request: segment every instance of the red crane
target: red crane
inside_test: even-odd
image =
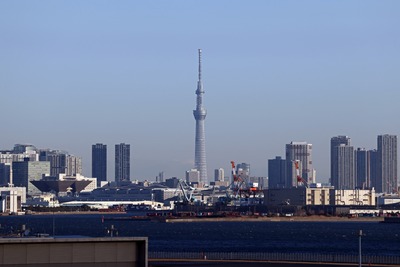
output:
[[[304,186],[308,188],[308,184],[300,175],[299,164],[299,160],[295,160],[294,163],[295,163],[296,175],[297,180],[297,184],[303,184]]]

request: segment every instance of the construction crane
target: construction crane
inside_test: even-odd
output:
[[[185,181],[181,180],[179,180],[178,183],[178,187],[181,191],[182,196],[182,200],[184,204],[187,204],[195,202],[195,197],[194,199],[193,194],[195,190],[196,189],[188,185]]]
[[[243,185],[245,185],[244,181],[240,175],[237,175],[236,170],[235,162],[233,161],[231,161],[232,172],[232,176],[233,180],[230,187],[233,191],[233,198],[237,198],[239,193],[239,197],[240,195],[240,190],[243,189]]]
[[[306,180],[301,177],[299,167],[299,163],[300,161],[298,160],[296,160],[294,161],[296,172],[297,185],[302,184],[307,188],[308,188],[308,184]]]
[[[246,201],[251,198],[252,195],[254,199],[259,196],[260,191],[257,187],[251,186],[246,177],[236,173],[236,169],[235,162],[231,160],[232,174],[232,182],[229,186],[230,190],[231,190],[231,194],[227,193],[227,198],[228,202],[230,202],[234,200],[246,200]]]

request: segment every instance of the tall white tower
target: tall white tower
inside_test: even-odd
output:
[[[205,132],[204,121],[206,117],[207,112],[202,105],[204,92],[201,79],[201,49],[198,50],[199,58],[199,62],[197,90],[196,89],[197,101],[196,110],[192,110],[196,121],[195,147],[195,167],[200,173],[200,183],[204,184],[208,184],[207,173],[206,159],[205,140]]]

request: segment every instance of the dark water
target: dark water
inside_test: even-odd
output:
[[[148,236],[150,251],[196,251],[273,252],[309,252],[358,254],[358,233],[361,228],[365,234],[362,238],[362,248],[364,254],[389,255],[400,255],[400,224],[387,224],[375,222],[245,222],[207,222],[185,223],[164,223],[144,221],[101,221],[102,215],[45,215],[41,216],[0,216],[1,232],[6,233],[20,229],[24,223],[33,233],[53,233],[53,220],[54,222],[56,236],[69,235],[78,235],[94,237],[106,236],[106,229],[113,225],[118,231],[118,236]]]

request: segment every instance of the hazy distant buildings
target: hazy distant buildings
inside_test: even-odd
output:
[[[337,136],[331,138],[331,144],[330,148],[331,156],[330,163],[331,161],[331,184],[337,189],[355,189],[355,156],[354,147],[350,145],[350,137],[346,136]]]
[[[30,145],[16,144],[13,150],[4,150],[0,151],[0,163],[7,163],[12,164],[12,162],[23,161],[28,158],[30,161],[37,161],[39,160],[39,156],[38,151],[33,145]]]
[[[287,186],[286,175],[287,171],[287,167],[286,160],[281,158],[277,156],[275,159],[269,159],[268,162],[268,188],[272,189],[279,188],[286,188]]]
[[[156,182],[159,183],[163,183],[164,181],[164,172],[162,171],[160,172],[159,173],[157,177],[156,175]]]
[[[251,186],[258,188],[260,190],[266,189],[268,186],[268,178],[266,177],[249,177],[249,181]]]
[[[214,181],[224,181],[224,169],[222,168],[218,168],[220,169],[215,169],[214,172]]]
[[[336,147],[342,144],[350,146],[350,137],[346,136],[334,136],[336,137],[332,137],[330,141],[330,160],[331,170],[330,168],[331,174],[331,180],[333,176],[334,177],[336,177],[338,175],[336,174],[338,170],[334,167],[334,163],[335,164],[333,159],[335,158],[334,151],[334,147]]]
[[[200,183],[204,184],[208,184],[207,171],[206,161],[205,138],[205,130],[204,123],[206,116],[207,112],[203,105],[203,97],[204,93],[201,77],[201,49],[198,50],[199,55],[198,78],[197,89],[195,93],[197,94],[196,109],[192,111],[196,121],[195,147],[195,167],[200,173]]]
[[[378,192],[376,189],[377,189],[377,185],[378,183],[377,179],[378,175],[378,165],[377,167],[378,161],[378,153],[376,149],[372,150],[369,150],[367,153],[367,157],[368,157],[367,161],[368,167],[368,177],[369,183],[370,181],[369,187],[374,188]]]
[[[376,193],[390,193],[397,192],[397,136],[385,134],[387,135],[379,135],[377,139],[377,150],[367,150],[363,148],[358,148],[355,152],[350,143],[350,138],[347,136],[339,136],[331,138],[331,183],[336,189],[375,188]]]
[[[38,149],[33,145],[29,144],[15,144],[12,152],[15,154],[23,154],[27,155],[32,154],[37,154]],[[30,158],[31,162],[33,159]],[[36,158],[35,160],[37,160]]]
[[[82,174],[82,159],[79,157],[72,155],[67,155],[66,160],[66,170],[65,174],[68,176],[77,176],[78,174]]]
[[[60,173],[61,174],[74,175],[82,173],[82,158],[71,155],[67,152],[58,150],[44,149],[45,150],[40,150],[39,155],[39,161],[50,161],[50,175],[54,177],[58,177]]]
[[[21,162],[15,162],[12,164],[13,182],[15,187],[27,187],[27,194],[30,195],[38,194],[41,192],[29,181],[36,180],[41,180],[44,175],[49,175],[50,171],[50,162],[46,161],[25,161]]]
[[[165,181],[165,185],[170,188],[177,188],[179,184],[179,179],[176,177],[170,177],[172,178],[167,178]]]
[[[118,184],[122,182],[125,182],[130,181],[130,145],[128,144],[123,143],[119,144],[115,144],[115,182]]]
[[[250,164],[246,163],[239,163],[238,165],[237,163],[236,170],[237,174],[244,176],[245,176],[249,177],[250,175]]]
[[[334,159],[333,157],[334,164],[334,168],[338,171],[335,171],[335,175],[332,179],[332,185],[337,189],[355,189],[355,170],[354,147],[352,146],[342,144],[333,148],[334,152]]]
[[[66,173],[67,165],[67,159],[66,161],[67,156],[67,152],[55,150],[45,149],[46,150],[41,150],[40,153],[39,160],[42,161],[46,161],[50,162],[50,175],[54,177],[58,177],[60,173]]]
[[[196,169],[192,169],[188,171],[187,170],[185,174],[186,182],[192,184],[198,184],[200,180],[200,172]]]
[[[0,163],[0,186],[5,186],[9,184],[7,183],[10,183],[11,165],[10,163]]]
[[[377,192],[390,193],[397,192],[397,136],[385,134],[386,135],[379,135],[377,139],[377,147],[378,145],[377,154],[377,169],[376,190]]]
[[[315,179],[313,176],[314,172],[312,158],[312,144],[308,144],[307,142],[291,142],[290,144],[286,144],[286,153],[287,175],[287,180],[288,178],[287,184],[290,185],[293,181],[293,177],[296,177],[295,173],[296,169],[293,163],[297,160],[300,161],[300,168],[299,172],[301,177],[309,184],[314,183]]]
[[[99,143],[92,145],[92,177],[93,177],[97,178],[97,185],[100,186],[101,182],[107,181],[107,145]]]
[[[368,151],[364,148],[359,148],[355,151],[356,171],[356,176],[355,174],[356,180],[356,188],[362,189],[365,188],[369,188],[370,186],[370,182],[369,173],[368,169],[369,169],[368,155]]]

